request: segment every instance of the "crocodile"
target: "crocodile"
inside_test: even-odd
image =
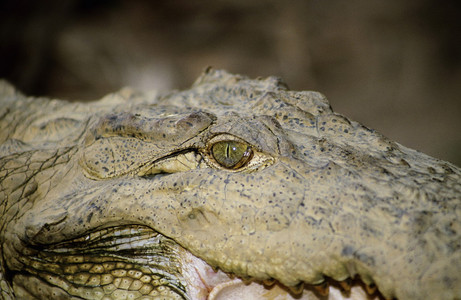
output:
[[[252,79],[209,67],[188,90],[162,92],[154,91],[137,91],[127,88],[90,103],[82,103],[25,96],[4,80],[0,85],[0,299],[328,299],[353,298],[373,299],[461,299],[461,168],[400,145],[377,132],[333,111],[324,95],[311,91],[293,91],[278,77]]]

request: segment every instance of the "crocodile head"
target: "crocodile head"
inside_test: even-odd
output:
[[[1,248],[0,297],[24,299],[277,299],[325,299],[329,283],[335,296],[354,297],[366,290],[375,297],[406,299],[453,299],[461,297],[461,170],[455,166],[407,148],[333,111],[320,93],[290,91],[278,78],[252,80],[221,71],[207,70],[189,90],[166,93],[137,93],[126,89],[89,104],[25,97],[3,82],[0,88],[2,95],[0,145],[0,244]]]

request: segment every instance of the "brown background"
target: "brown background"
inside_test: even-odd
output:
[[[292,90],[319,90],[327,96],[335,110],[380,132],[405,145],[461,165],[461,2],[457,0],[421,0],[417,1],[377,0],[316,0],[290,1],[248,0],[168,1],[128,0],[124,1],[94,0],[47,0],[39,1],[9,0],[0,2],[0,76],[8,79],[26,93],[75,100],[95,99],[128,85],[138,89],[156,89],[187,88],[207,65],[254,77],[274,75],[283,77]]]

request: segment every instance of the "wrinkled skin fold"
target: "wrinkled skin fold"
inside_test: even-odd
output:
[[[126,89],[95,102],[84,104],[24,96],[7,83],[0,83],[0,299],[239,299],[243,297],[267,299],[325,299],[329,282],[333,285],[329,297],[367,297],[363,289],[376,298],[419,299],[461,299],[461,169],[403,146],[333,111],[324,96],[318,93],[291,91],[276,77],[254,80],[222,71],[208,69],[189,90],[164,93],[151,92],[141,93]],[[353,282],[360,284],[348,291]]]

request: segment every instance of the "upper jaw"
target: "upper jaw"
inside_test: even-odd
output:
[[[248,240],[241,245],[243,241],[227,232],[233,220],[222,219],[216,212],[212,212],[194,202],[189,201],[189,193],[197,193],[199,197],[207,197],[200,183],[191,178],[200,179],[201,169],[190,172],[195,175],[186,180],[180,173],[160,177],[142,178],[120,178],[105,180],[104,185],[75,175],[74,182],[67,187],[67,195],[63,189],[57,188],[56,196],[65,198],[54,199],[51,194],[39,205],[33,207],[22,219],[23,224],[16,228],[26,228],[26,239],[37,245],[51,244],[73,239],[77,236],[84,236],[88,231],[132,224],[140,224],[153,228],[160,233],[173,239],[212,266],[218,267],[226,272],[258,281],[275,278],[283,285],[291,287],[298,286],[293,290],[299,290],[302,283],[321,285],[324,280],[324,274],[309,267],[320,262],[333,266],[336,270],[340,270],[345,262],[337,263],[335,256],[329,254],[325,247],[322,256],[309,256],[298,249],[295,255],[287,257],[285,241],[288,237],[293,241],[302,241],[306,244],[322,243],[312,233],[306,232],[300,224],[282,225],[275,220],[269,224],[270,228],[253,227],[251,223],[241,224],[241,237],[247,236]],[[217,284],[213,295],[219,295],[230,290],[237,291],[245,285],[238,282],[230,284],[225,280]],[[334,279],[341,281],[355,276],[358,272],[353,268],[344,270],[342,275],[334,270],[330,272]],[[269,240],[273,242],[282,241],[279,246],[270,244],[263,255],[257,255],[258,250],[250,245],[265,245]],[[195,244],[196,236],[206,238],[209,248],[200,248],[206,241]],[[231,215],[245,216],[246,207],[241,207],[242,211],[227,211]],[[261,194],[259,198],[264,199],[269,203],[273,193],[266,189],[267,194]],[[299,207],[299,203],[295,205],[284,199],[284,204],[287,209]],[[260,261],[252,267],[245,257],[253,257]],[[265,214],[262,208],[259,217],[271,220],[270,210]],[[229,197],[237,183],[228,183],[227,190]],[[246,174],[233,174],[240,178],[234,182],[244,182]],[[221,237],[225,237],[228,242],[223,244]],[[279,257],[279,263],[270,259]],[[85,186],[85,190],[79,190],[78,186]],[[214,231],[213,237],[205,233]],[[222,248],[224,244],[228,245],[231,249]],[[223,257],[222,253],[228,253],[229,257]],[[140,197],[134,197],[135,190]],[[305,266],[300,265],[297,261],[305,263]],[[170,223],[171,219],[180,223]],[[221,178],[220,182],[224,182],[226,178]],[[252,287],[252,292],[259,289]],[[210,203],[214,199],[208,198]],[[210,242],[213,238],[218,240]],[[205,289],[210,290],[211,285]],[[331,243],[325,240],[331,247]],[[253,287],[259,286],[255,283]]]

